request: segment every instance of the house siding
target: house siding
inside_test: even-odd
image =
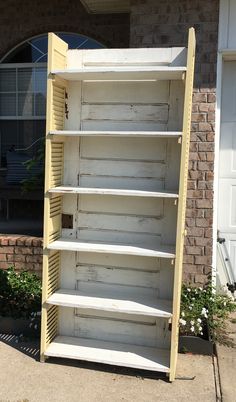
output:
[[[131,0],[130,39],[130,47],[150,47],[187,46],[187,40],[188,30],[192,25],[196,31],[197,43],[192,116],[191,139],[189,165],[188,193],[187,198],[186,224],[187,234],[185,245],[183,276],[184,281],[197,284],[204,284],[211,273],[212,255],[213,192],[214,166],[215,107],[216,97],[216,73],[219,13],[219,0],[157,0]]]

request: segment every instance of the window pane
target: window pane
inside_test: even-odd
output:
[[[31,68],[21,68],[19,69],[18,70],[18,91],[28,92],[28,91],[32,92],[33,88],[33,69]]]
[[[14,69],[0,69],[0,92],[15,92],[16,90],[16,70]]]
[[[35,96],[35,115],[38,117],[42,116],[42,117],[46,116],[46,95],[45,95],[41,93],[36,93]]]
[[[15,120],[2,120],[0,123],[0,156],[1,154],[0,162],[0,166],[6,166],[6,152],[12,148],[17,149],[23,149],[27,148],[31,146],[26,152],[30,155],[34,155],[41,145],[40,141],[33,145],[32,145],[37,139],[44,138],[45,134],[46,126],[45,120],[40,120],[36,121],[30,120],[23,120],[19,121]]]
[[[0,163],[1,167],[5,167],[6,165],[6,152],[17,145],[17,121],[11,120],[13,121],[0,121],[0,140],[1,158]]]
[[[46,68],[35,68],[34,83],[34,88],[35,92],[41,92],[44,94],[46,94],[47,80],[47,72]]]
[[[18,94],[18,116],[34,116],[34,97],[32,93],[22,93]]]
[[[4,93],[0,94],[0,116],[16,116],[16,94],[7,93]]]

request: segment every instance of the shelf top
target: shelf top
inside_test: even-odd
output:
[[[142,197],[165,198],[169,198],[178,199],[178,192],[172,192],[168,190],[163,190],[154,192],[154,191],[139,190],[125,189],[103,188],[90,188],[84,187],[62,186],[57,187],[48,189],[49,193],[62,194],[72,194],[103,195],[126,196]]]
[[[58,336],[47,348],[45,354],[46,356],[76,359],[106,364],[128,367],[161,372],[169,372],[170,360],[169,350],[160,349],[149,347],[103,341],[92,339],[79,338],[62,336]]]
[[[132,314],[136,314],[148,316],[168,318],[172,317],[172,302],[169,300],[164,300],[151,297],[142,297],[142,295],[131,296],[124,290],[114,291],[114,289],[103,292],[102,294],[98,292],[83,292],[76,290],[60,289],[50,296],[47,301],[48,304],[77,308],[98,310],[121,313]]]
[[[54,130],[49,132],[49,135],[67,136],[71,136],[98,137],[100,136],[105,137],[156,137],[173,138],[177,138],[181,137],[183,133],[180,131],[117,131],[107,130],[102,131],[82,130]]]
[[[116,81],[121,80],[125,81],[136,80],[140,81],[145,80],[180,80],[184,78],[183,75],[186,71],[186,67],[154,66],[112,66],[107,67],[102,65],[101,67],[87,67],[75,69],[53,70],[51,72],[52,75],[56,75],[66,80],[75,81],[80,80],[105,81],[109,80]]]
[[[61,238],[49,244],[47,248],[50,249],[56,250],[73,251],[84,252],[116,254],[131,255],[153,257],[162,258],[166,258],[170,259],[175,258],[175,254],[172,247],[167,247],[149,248],[138,246],[99,242],[73,240],[64,238]]]

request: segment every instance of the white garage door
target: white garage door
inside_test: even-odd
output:
[[[236,61],[228,61],[224,63],[223,72],[221,115],[221,132],[220,151],[219,174],[219,192],[218,225],[219,234],[221,238],[225,238],[225,246],[228,252],[229,258],[234,276],[236,279]],[[225,280],[221,278],[221,283]]]

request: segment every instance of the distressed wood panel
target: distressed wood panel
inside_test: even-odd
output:
[[[80,163],[80,175],[105,176],[117,176],[124,177],[151,178],[164,178],[165,173],[166,169],[164,164],[159,162],[153,162],[151,161],[147,162],[143,162],[123,160],[122,159],[118,160],[114,163],[114,160],[103,160],[95,159],[93,160],[89,159],[82,159]]]
[[[167,328],[168,326],[167,320],[157,319],[159,320],[143,318],[139,316],[133,316],[133,320],[130,314],[128,319],[125,319],[123,314],[117,314],[114,316],[103,313],[99,316],[99,311],[95,316],[90,313],[86,317],[85,313],[78,309],[76,309],[77,314],[75,318],[75,336],[84,338],[97,339],[114,342],[118,342],[130,344],[161,347],[164,348],[168,348],[170,343],[170,339]]]
[[[99,120],[128,121],[157,121],[161,123],[167,123],[168,119],[168,105],[156,105],[148,104],[150,105],[128,104],[111,104],[113,105],[105,104],[83,104],[82,107],[82,112],[81,116],[82,120]]]
[[[82,89],[82,102],[90,104],[93,103],[99,104],[108,103],[122,103],[137,103],[137,101],[143,104],[160,103],[168,103],[169,99],[169,81],[155,81],[153,82],[95,82],[97,83],[89,82],[84,82]]]
[[[81,149],[80,154],[81,158],[96,158],[107,159],[105,158],[123,159],[145,161],[162,161],[166,160],[167,145],[167,139],[155,138],[149,138],[151,139],[143,138],[136,138],[135,140],[131,138],[95,138],[83,137],[81,140]],[[173,141],[177,144],[177,139]],[[174,140],[168,140],[169,142]]]

